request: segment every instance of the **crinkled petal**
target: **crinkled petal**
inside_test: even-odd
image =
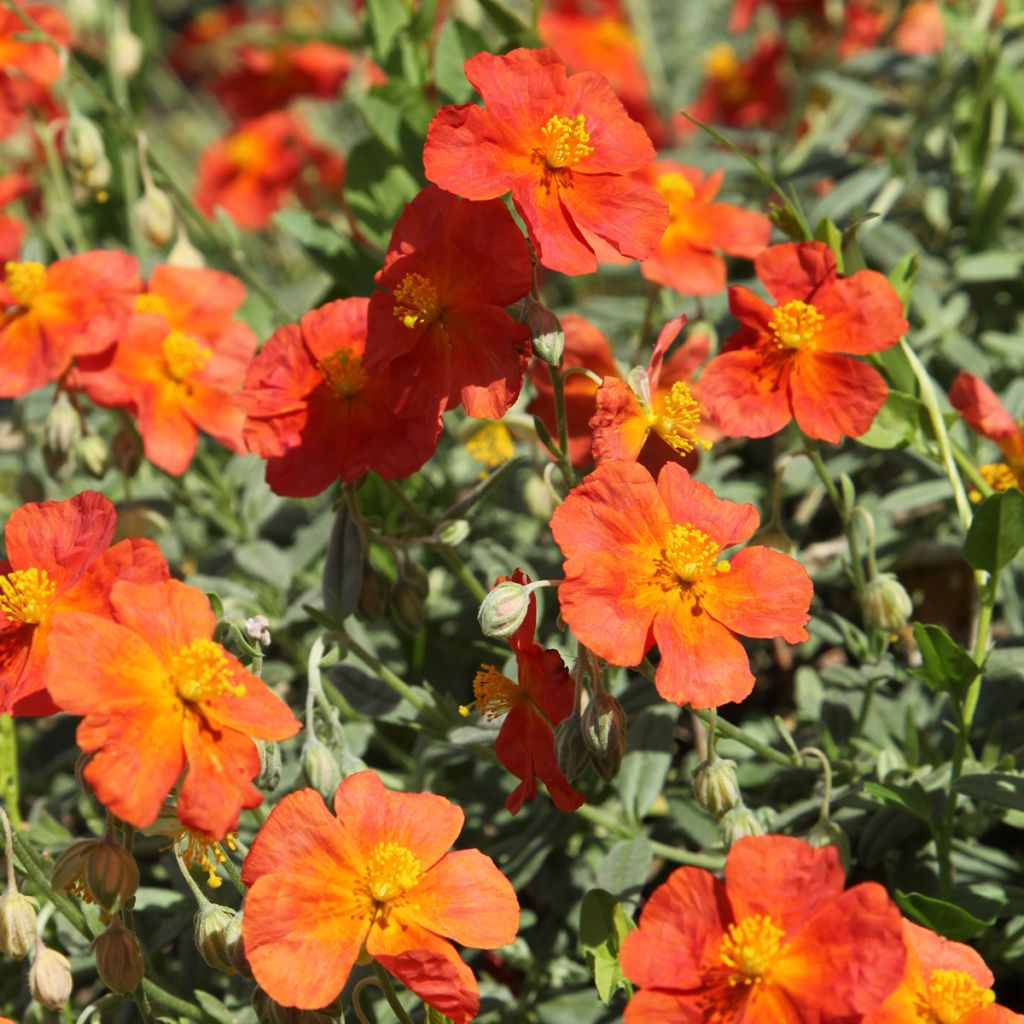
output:
[[[775,433],[787,425],[793,417],[789,395],[790,379],[794,360],[787,354],[773,352],[761,347],[725,351],[710,361],[704,370],[701,379],[701,397],[712,417],[726,435],[733,437],[765,437]]]
[[[835,354],[801,351],[792,362],[792,371],[789,381],[793,413],[800,428],[808,437],[837,444],[843,437],[858,437],[868,430],[887,396],[888,388],[882,376],[872,367],[853,358]]]
[[[720,498],[707,486],[693,479],[689,472],[682,466],[670,464],[664,467],[658,477],[658,493],[666,508],[670,520],[674,523],[689,523],[708,535],[723,550],[749,539],[759,524],[759,516],[755,507],[747,503],[738,503]]]

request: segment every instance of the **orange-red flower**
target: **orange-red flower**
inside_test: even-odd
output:
[[[71,612],[88,612],[103,616],[113,615],[109,597],[114,583],[120,579],[153,583],[168,578],[167,564],[157,545],[145,539],[129,539],[110,546],[117,520],[113,504],[100,493],[86,491],[64,501],[27,504],[13,511],[4,529],[8,561],[0,561],[0,713],[19,715],[46,715],[58,710],[44,686],[43,671],[48,654],[50,630],[60,617]]]
[[[710,352],[710,339],[705,334],[693,334],[667,362],[665,355],[686,322],[685,316],[668,321],[658,336],[647,368],[635,368],[625,380],[618,375],[606,376],[595,394],[596,410],[589,425],[593,434],[592,449],[595,463],[619,460],[640,462],[654,477],[668,461],[682,462],[692,469],[698,448],[706,448],[721,435],[702,413],[698,387],[690,378]]]
[[[604,77],[589,70],[570,75],[551,49],[517,49],[500,57],[481,52],[465,62],[466,76],[484,99],[485,108],[472,104],[442,107],[429,126],[423,155],[426,177],[443,188],[473,200],[494,199],[511,190],[514,205],[525,222],[541,263],[569,275],[596,271],[598,259],[585,236],[598,236],[626,257],[644,258],[655,248],[668,221],[665,203],[649,185],[633,179],[630,173],[653,161],[655,152],[643,128],[630,118]]]
[[[27,40],[32,32],[17,13],[5,5],[0,10],[0,139],[18,127],[29,107],[40,107],[47,115],[55,111],[49,89],[62,75],[61,55],[48,42]],[[49,5],[23,4],[19,1],[19,6],[51,40],[61,46],[68,46],[70,39],[70,26],[64,13]]]
[[[723,883],[703,869],[680,867],[652,894],[641,914],[638,929],[626,937],[622,952],[623,973],[641,989],[627,1005],[624,1024],[695,1024],[714,1022],[793,1024],[846,1024],[877,1008],[898,983],[906,960],[899,913],[882,886],[868,881],[844,891],[844,874],[835,847],[815,848],[803,840],[776,835],[742,838],[729,850]],[[914,1017],[903,1017],[900,1024],[910,1024]]]
[[[903,980],[880,1008],[866,1015],[861,1024],[916,1024],[920,1022],[947,1024],[1011,1024],[1024,1021],[1024,1016],[996,1004],[993,990],[993,975],[979,954],[969,946],[948,940],[904,919],[903,936],[908,954]]]
[[[1004,454],[1005,462],[982,465],[979,470],[987,483],[998,492],[1015,486],[1024,490],[1024,424],[1017,422],[992,389],[979,377],[960,371],[949,393],[950,402],[973,430],[996,444]]]
[[[513,405],[521,389],[530,350],[528,328],[511,317],[504,308],[526,296],[532,284],[532,267],[527,244],[511,215],[500,201],[469,202],[429,185],[404,209],[395,226],[382,270],[375,276],[380,289],[370,297],[366,370],[374,374],[391,367],[391,397],[397,410],[431,405],[438,412],[461,404],[469,416],[499,418]]]
[[[762,638],[781,637],[792,644],[807,640],[806,625],[813,587],[805,570],[792,558],[762,546],[747,547],[726,560],[723,551],[749,539],[760,521],[754,506],[720,499],[675,462],[664,465],[656,484],[648,471],[636,463],[613,461],[602,464],[568,495],[552,516],[551,530],[565,558],[565,578],[558,588],[562,615],[579,642],[614,665],[636,666],[656,642],[661,655],[654,683],[665,700],[705,708],[744,699],[755,685],[746,653],[736,634]]]
[[[888,393],[885,381],[874,368],[848,355],[866,355],[895,345],[908,328],[897,292],[881,274],[864,269],[848,277],[839,277],[833,252],[822,242],[800,242],[772,246],[754,260],[758,275],[777,304],[773,308],[743,286],[729,289],[730,310],[742,325],[724,344],[725,351],[710,362],[701,376],[701,394],[711,413],[727,435],[735,437],[763,437],[775,433],[795,418],[800,429],[811,438],[837,443],[844,436],[858,437],[867,431]]]
[[[239,401],[247,416],[244,431],[247,448],[267,460],[266,479],[275,493],[299,497],[318,494],[338,478],[351,482],[372,468],[385,478],[405,477],[417,470],[433,453],[441,427],[441,416],[435,405],[411,403],[406,413],[394,413],[386,400],[392,374],[387,369],[371,374],[365,366],[368,299],[350,298],[331,302],[304,315],[299,323],[282,327],[268,340],[249,369]]]
[[[442,796],[388,791],[373,771],[361,771],[345,779],[334,794],[334,817],[311,788],[288,795],[276,806],[255,838],[241,872],[249,889],[244,903],[243,934],[246,954],[258,984],[282,1005],[311,1009],[326,1005],[339,994],[363,949],[427,1003],[459,1024],[470,1021],[480,1007],[476,980],[448,940],[479,948],[496,948],[512,941],[518,929],[519,907],[512,887],[490,859],[475,849],[447,852],[464,825],[463,811]]]
[[[141,290],[137,260],[125,252],[97,250],[68,257],[46,266],[36,262],[7,262],[0,289],[0,369],[0,397],[17,397],[60,377],[69,368],[74,357],[99,353],[115,344],[133,310],[134,296]]]
[[[554,744],[554,727],[572,712],[574,685],[558,650],[541,648],[535,639],[536,603],[531,593],[527,614],[519,628],[509,638],[517,663],[517,682],[508,678],[491,665],[482,665],[473,682],[476,710],[486,720],[503,719],[495,744],[495,752],[502,765],[522,781],[504,801],[510,813],[517,813],[525,801],[532,801],[537,795],[537,777],[544,783],[555,805],[565,811],[574,811],[586,798],[573,788],[558,765]],[[531,580],[517,568],[511,577],[498,577],[496,585],[508,580],[525,585]],[[468,715],[468,707],[461,710]]]
[[[687,295],[709,295],[721,291],[726,286],[726,264],[719,252],[752,260],[766,247],[772,230],[771,223],[765,215],[729,204],[712,202],[721,187],[724,174],[720,170],[706,176],[697,168],[671,161],[659,161],[643,174],[668,204],[670,222],[655,251],[641,263],[643,277]]]
[[[256,807],[262,798],[251,782],[259,770],[259,757],[252,738],[282,741],[301,727],[284,703],[212,638],[217,619],[204,592],[173,579],[158,583],[115,582],[109,597],[114,619],[76,612],[60,616],[51,629],[44,681],[58,707],[82,717],[76,737],[82,751],[93,754],[83,771],[99,800],[121,819],[142,828],[152,824],[183,769],[187,768],[178,796],[177,815],[184,825],[218,839],[236,828],[241,808]]]
[[[16,217],[0,214],[0,265],[17,259],[26,230],[26,226],[23,221]],[[19,198],[32,190],[32,181],[26,174],[16,173],[0,177],[0,211],[9,203]]]

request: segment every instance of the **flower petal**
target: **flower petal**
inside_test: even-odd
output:
[[[883,378],[873,367],[846,356],[802,350],[792,362],[792,371],[789,382],[793,413],[801,429],[808,437],[837,444],[844,436],[858,437],[868,430],[887,396],[888,388]]]
[[[755,507],[747,503],[738,503],[720,498],[707,486],[695,480],[684,467],[674,464],[667,464],[658,476],[658,493],[665,505],[670,521],[674,523],[689,523],[704,532],[723,550],[748,540],[759,524],[759,516]]]
[[[756,438],[770,436],[785,427],[792,418],[789,395],[789,384],[793,360],[788,354],[771,352],[761,346],[725,352],[712,359],[704,369],[700,383],[701,398],[715,421],[727,436]]]

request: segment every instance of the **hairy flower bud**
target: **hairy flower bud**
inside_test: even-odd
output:
[[[106,159],[105,148],[101,132],[95,122],[81,115],[76,114],[71,117],[64,132],[63,143],[64,152],[71,175],[76,178],[90,171]]]
[[[524,320],[531,333],[533,351],[539,358],[553,366],[557,366],[562,358],[565,342],[565,335],[558,317],[549,309],[527,296],[524,300]]]
[[[906,590],[896,577],[890,573],[882,573],[867,583],[864,589],[862,601],[862,610],[865,622],[870,628],[893,633],[906,626],[913,609],[913,602]]]
[[[742,804],[742,799],[736,773],[736,762],[716,756],[715,760],[704,760],[694,772],[692,781],[694,794],[699,805],[717,819]]]
[[[282,772],[282,759],[279,744],[271,741],[255,740],[260,758],[260,769],[254,781],[257,788],[268,792],[274,790],[280,784]]]
[[[606,691],[600,690],[595,694],[582,713],[580,723],[581,735],[590,751],[594,768],[605,781],[611,781],[618,773],[625,750],[626,740],[626,717],[620,703]]]
[[[35,1001],[52,1010],[61,1010],[70,998],[73,982],[69,959],[56,950],[46,947],[39,943],[35,957],[29,972],[29,983],[32,996]]]
[[[74,446],[74,455],[88,473],[99,480],[107,471],[109,453],[107,444],[99,434],[90,434],[81,438]]]
[[[133,214],[140,231],[155,247],[162,248],[170,242],[175,226],[175,216],[173,207],[168,194],[154,185],[147,186],[142,195],[135,203]]]
[[[404,632],[411,634],[417,633],[424,623],[425,593],[417,580],[401,575],[396,581],[390,595],[390,607],[391,617],[396,626]]]
[[[6,956],[15,959],[22,959],[30,952],[36,940],[36,913],[37,901],[10,888],[0,899],[0,948]]]
[[[106,930],[94,942],[93,947],[99,976],[111,991],[120,995],[125,995],[135,990],[141,982],[144,974],[144,966],[142,953],[137,937],[122,925],[119,919],[115,917]]]
[[[823,821],[818,821],[808,832],[805,838],[813,847],[835,846],[844,869],[848,870],[852,862],[849,840],[845,832],[840,825],[830,818],[827,818]]]
[[[73,406],[66,392],[60,391],[46,417],[43,427],[43,434],[45,449],[67,456],[82,435],[81,418]]]
[[[179,226],[175,243],[167,256],[166,261],[168,265],[173,266],[201,269],[206,266],[205,260],[201,253],[191,242],[184,230]]]
[[[367,563],[364,567],[356,609],[357,613],[362,620],[369,622],[375,621],[383,615],[386,609],[389,595],[390,585],[386,577],[380,572]]]
[[[560,721],[555,729],[554,740],[556,759],[559,767],[566,778],[570,782],[582,775],[592,763],[592,754],[582,735],[580,714],[576,712]]]
[[[125,26],[120,26],[115,29],[110,41],[110,52],[111,62],[113,66],[123,78],[130,79],[136,74],[141,66],[144,54],[144,47],[141,39]]]
[[[498,584],[490,590],[481,603],[478,613],[478,621],[484,635],[495,638],[503,638],[512,635],[524,621],[529,608],[530,591],[525,585],[509,580]]]
[[[305,742],[302,753],[302,764],[304,773],[309,784],[315,789],[329,802],[332,798],[342,778],[340,769],[334,756],[324,743],[311,735]]]
[[[456,547],[468,537],[470,532],[470,525],[466,519],[455,519],[445,524],[438,535],[438,539],[443,543],[451,547]]]
[[[196,912],[194,919],[194,936],[196,947],[208,965],[229,975],[238,973],[235,951],[232,947],[241,941],[240,929],[236,924],[240,919],[240,913],[227,907],[212,903],[207,903]]]
[[[727,850],[741,838],[752,836],[764,835],[766,831],[762,822],[756,813],[741,803],[727,812],[719,821],[720,834]]]

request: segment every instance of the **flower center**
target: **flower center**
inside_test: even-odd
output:
[[[246,131],[240,131],[227,142],[226,152],[229,161],[242,171],[258,170],[266,163],[267,149],[262,138],[256,132]]]
[[[437,319],[440,309],[439,293],[434,284],[426,277],[417,273],[410,273],[405,275],[394,290],[394,314],[407,328],[411,329],[421,324],[431,322]]]
[[[673,222],[681,218],[684,210],[692,201],[695,195],[695,191],[690,181],[683,174],[676,172],[671,172],[659,175],[655,180],[655,189],[668,205],[670,218]]]
[[[720,548],[706,533],[689,524],[683,523],[674,525],[669,533],[667,542],[656,562],[657,571],[669,588],[674,589],[681,584],[693,584],[712,572],[727,573],[731,568],[729,561],[717,561]]]
[[[967,1016],[992,1004],[996,1000],[993,991],[985,988],[963,971],[951,969],[934,969],[929,976],[927,992],[927,1002],[918,1005],[918,1020],[923,1024],[959,1024]]]
[[[422,872],[420,862],[408,848],[396,842],[383,842],[377,844],[370,852],[367,860],[364,878],[367,890],[372,898],[378,903],[387,903],[402,895],[417,882]]]
[[[211,640],[200,638],[181,648],[171,659],[170,674],[179,697],[189,704],[218,697],[226,693],[239,697],[245,695],[245,685],[240,682],[233,682],[230,665],[221,646]]]
[[[162,296],[152,293],[143,293],[136,297],[134,303],[134,308],[137,313],[158,314],[170,320],[170,308],[166,299]]]
[[[574,119],[559,115],[552,116],[541,130],[545,145],[544,156],[547,165],[553,169],[571,167],[593,152],[593,147],[589,145],[590,136],[585,127],[585,115],[579,114]]]
[[[42,620],[57,589],[55,584],[44,569],[31,568],[22,570],[15,570],[6,575],[0,577],[0,609],[9,619],[27,624],[37,624]]]
[[[212,356],[212,350],[204,347],[193,337],[173,329],[162,341],[162,350],[168,374],[176,381],[182,382],[201,370]]]
[[[733,47],[727,43],[722,43],[713,47],[706,56],[704,62],[705,72],[716,86],[724,102],[738,105],[750,98],[752,91],[750,82],[746,79]]]
[[[763,981],[769,972],[773,962],[781,948],[785,932],[767,915],[755,914],[731,925],[722,940],[719,953],[722,964],[731,970],[728,981],[730,985],[754,985]]]
[[[699,436],[700,408],[686,382],[677,380],[662,402],[660,413],[654,419],[652,425],[657,434],[678,453],[684,455],[692,451],[698,446],[710,448],[710,443]]]
[[[363,366],[362,357],[351,353],[344,349],[340,349],[317,364],[318,369],[327,383],[337,395],[350,399],[365,386],[368,378]]]
[[[1018,478],[1012,467],[1004,463],[987,464],[978,468],[983,479],[996,491],[1004,491],[1019,486]]]
[[[12,295],[17,306],[25,308],[30,307],[35,298],[45,289],[47,272],[43,264],[36,262],[24,262],[8,261],[5,265],[5,285]]]
[[[515,452],[514,442],[508,428],[498,421],[485,422],[465,443],[467,450],[476,461],[488,467],[496,467],[511,458]]]
[[[222,879],[217,873],[217,866],[228,862],[228,858],[223,846],[234,852],[237,848],[235,842],[238,833],[229,831],[222,842],[201,832],[186,828],[171,832],[172,846],[177,846],[188,869],[197,864],[207,875],[207,885],[211,888],[219,888],[222,884]]]
[[[492,665],[482,665],[473,681],[473,688],[476,708],[481,717],[488,721],[496,720],[527,699],[525,691],[516,683],[501,673]],[[472,705],[462,705],[459,710],[464,717],[469,715]]]
[[[775,337],[778,347],[796,350],[813,345],[818,336],[825,318],[815,307],[800,300],[791,300],[773,310],[770,320],[770,328]]]

